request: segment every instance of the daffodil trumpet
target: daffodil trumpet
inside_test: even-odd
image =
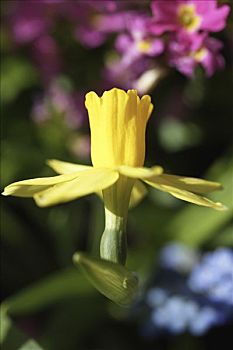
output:
[[[221,188],[220,183],[194,178],[165,174],[160,166],[149,168],[143,167],[145,156],[145,135],[147,123],[153,109],[150,96],[146,95],[139,99],[136,90],[124,91],[120,89],[114,88],[109,91],[105,91],[101,98],[94,92],[88,92],[85,103],[89,115],[91,138],[91,158],[93,166],[80,165],[56,160],[49,160],[48,164],[59,176],[39,178],[15,182],[6,187],[3,194],[24,197],[32,197],[38,206],[45,207],[70,201],[95,192],[102,197],[105,208],[105,229],[100,242],[100,255],[102,259],[117,264],[124,265],[126,261],[127,246],[126,231],[127,216],[129,207],[137,204],[146,194],[145,184],[162,191],[182,200],[199,205],[219,210],[226,209],[221,203],[212,201],[203,195]]]

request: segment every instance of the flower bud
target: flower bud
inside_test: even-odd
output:
[[[122,265],[101,259],[93,258],[83,253],[74,253],[73,260],[74,264],[80,266],[82,270],[88,279],[98,291],[114,302],[122,306],[126,306],[132,303],[135,299],[137,294],[138,286],[138,280],[135,274],[127,269]]]

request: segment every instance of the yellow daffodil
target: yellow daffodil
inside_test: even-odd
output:
[[[105,92],[102,97],[98,97],[95,92],[88,92],[85,103],[89,115],[91,136],[91,157],[93,166],[88,166],[70,163],[57,160],[49,160],[48,165],[60,175],[49,177],[39,178],[15,182],[6,187],[3,194],[24,197],[33,197],[38,206],[44,207],[67,202],[92,193],[96,193],[102,197],[105,208],[105,227],[100,244],[100,253],[101,259],[93,259],[79,253],[75,254],[74,261],[79,264],[93,285],[102,293],[112,300],[120,304],[129,303],[134,297],[137,292],[137,279],[134,273],[129,271],[123,266],[126,261],[127,243],[125,230],[128,210],[129,206],[136,205],[146,194],[145,184],[188,202],[220,210],[224,209],[222,203],[212,201],[201,195],[222,188],[219,183],[188,177],[165,174],[160,166],[156,166],[149,168],[143,167],[145,155],[145,138],[146,126],[153,108],[150,97],[146,95],[139,99],[136,90],[130,90],[126,92],[120,89],[115,88]]]
[[[85,102],[89,115],[91,134],[91,156],[93,167],[53,160],[47,162],[60,175],[51,177],[39,178],[15,182],[6,187],[3,194],[24,197],[33,197],[38,206],[44,207],[73,200],[88,194],[101,191],[110,211],[122,214],[128,209],[128,205],[132,191],[132,202],[137,201],[145,191],[141,181],[155,188],[168,193],[182,200],[220,210],[224,208],[221,203],[216,203],[200,195],[222,188],[220,184],[199,179],[165,174],[160,166],[149,168],[143,167],[145,155],[145,135],[146,125],[153,108],[150,97],[146,95],[139,99],[136,90],[130,90],[126,92],[120,89],[115,88],[104,93],[102,97],[98,97],[95,92],[88,92]]]

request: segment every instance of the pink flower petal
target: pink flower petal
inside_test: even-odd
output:
[[[202,17],[201,29],[210,31],[215,32],[221,31],[226,26],[226,22],[227,16],[228,16],[230,11],[230,7],[227,5],[223,5],[225,6],[222,6],[207,13]]]

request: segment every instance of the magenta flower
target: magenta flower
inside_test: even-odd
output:
[[[65,145],[73,155],[79,158],[84,159],[88,158],[90,154],[90,143],[89,136],[82,132],[82,127],[86,128],[88,119],[86,110],[83,102],[85,93],[80,91],[74,92],[63,88],[55,79],[54,81],[49,84],[43,94],[36,96],[31,112],[31,116],[35,123],[45,128],[49,125],[47,123],[51,118],[54,119],[58,117],[58,121],[61,117],[64,123],[65,129],[65,133],[69,132],[69,136]]]
[[[178,31],[183,30],[187,32],[192,33],[202,30],[213,32],[217,32],[221,30],[225,27],[227,17],[230,11],[230,7],[227,5],[217,6],[217,0],[169,0],[153,0],[151,6],[154,17],[149,26],[152,33],[159,35],[168,31]]]
[[[128,12],[111,12],[109,13],[105,11],[101,12],[97,12],[94,7],[84,7],[80,10],[82,11],[81,16],[79,13],[78,22],[76,27],[75,34],[76,38],[84,45],[88,47],[93,48],[101,45],[105,42],[108,37],[110,33],[114,33],[123,32],[126,28],[128,17]]]
[[[149,34],[147,28],[148,16],[143,13],[129,12],[128,11],[126,24],[125,26],[126,30],[118,35],[116,39],[115,47],[120,56],[108,63],[108,68],[105,72],[105,76],[112,84],[116,84],[121,87],[136,88],[140,91],[140,87],[138,85],[138,81],[144,73],[153,68],[154,64],[152,58],[161,54],[164,50],[164,44],[163,40]]]
[[[174,34],[168,48],[168,61],[170,66],[174,67],[179,71],[188,77],[192,77],[194,73],[194,69],[200,64],[204,69],[208,77],[212,76],[215,71],[223,68],[225,63],[223,57],[219,52],[223,45],[220,41],[214,38],[210,38],[206,33],[189,35],[183,32],[179,32],[181,33]]]
[[[63,64],[58,45],[57,44],[53,37],[48,35],[44,35],[35,40],[30,48],[32,57],[34,61],[38,67],[41,73],[43,81],[47,83],[59,73],[61,69]]]
[[[143,14],[132,14],[128,16],[127,25],[127,33],[121,34],[118,37],[116,41],[116,48],[123,56],[122,60],[125,61],[126,65],[130,64],[136,59],[140,58],[140,56],[145,56],[154,57],[160,55],[164,49],[164,45],[163,40],[149,34],[147,29],[148,17]]]
[[[153,68],[153,61],[147,57],[142,57],[135,59],[130,65],[129,63],[126,69],[125,61],[122,59],[117,59],[109,62],[103,72],[103,78],[105,82],[105,87],[109,88],[114,85],[116,85],[122,88],[128,89],[137,88],[140,93],[143,93],[138,86],[138,81],[142,75],[144,73],[149,70]]]
[[[23,1],[16,0],[10,3],[10,9],[9,20],[11,27],[11,32],[14,39],[16,43],[20,44],[24,44],[29,43],[41,36],[47,34],[51,28],[53,24],[54,19],[54,15],[57,5],[60,5],[60,2],[54,2],[46,0],[38,1],[31,0]]]
[[[225,26],[230,9],[228,5],[217,5],[217,0],[151,0],[152,16],[148,14],[149,7],[147,2],[128,0],[123,1],[115,0],[93,0],[83,1],[49,0],[15,0],[9,3],[9,21],[14,40],[18,44],[27,46],[42,74],[43,81],[47,84],[60,72],[65,63],[61,56],[61,51],[53,35],[60,20],[69,22],[73,31],[73,37],[89,49],[102,45],[113,33],[115,38],[115,52],[119,57],[108,64],[105,72],[107,79],[121,87],[134,86],[140,90],[137,86],[138,79],[148,71],[149,72],[163,63],[174,67],[187,76],[192,76],[195,68],[199,64],[203,66],[208,76],[212,75],[215,70],[224,67],[224,61],[219,52],[222,45],[218,40],[209,38],[204,33],[221,31]],[[153,59],[164,52],[167,56],[169,61],[163,61],[164,56],[157,62]]]
[[[16,44],[21,45],[27,45],[33,59],[41,73],[43,81],[47,84],[61,69],[63,63],[58,45],[50,33],[54,27],[57,15],[62,12],[61,8],[63,4],[63,0],[58,0],[54,1],[50,0],[43,0],[39,1],[29,0],[25,1],[18,0],[12,2],[9,13],[9,22],[11,26],[11,30],[12,36]]]
[[[116,39],[115,46],[116,49],[120,55],[120,57],[110,64],[112,76],[119,77],[121,81],[125,81],[124,77],[132,77],[128,82],[132,88],[132,84],[144,71],[144,70],[149,68],[149,58],[154,57],[159,55],[163,52],[164,48],[164,44],[162,40],[154,36],[149,35],[147,29],[147,25],[148,17],[143,14],[128,13],[128,16],[126,26],[127,31],[118,35]]]
[[[54,112],[64,117],[66,124],[69,128],[74,129],[79,128],[85,124],[87,120],[87,115],[83,101],[84,92],[78,92],[74,93],[66,90],[59,84],[55,81],[52,81],[43,95],[37,97],[33,106],[31,115],[35,122],[40,123],[44,122],[52,116]]]

